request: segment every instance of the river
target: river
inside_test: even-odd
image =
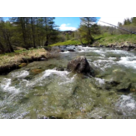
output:
[[[46,61],[33,62],[22,68],[13,71],[6,75],[0,75],[0,118],[3,119],[42,119],[84,119],[119,119],[136,118],[136,52],[132,51],[115,50],[104,48],[87,47],[77,46],[75,52],[61,52],[57,58],[50,59]],[[96,76],[91,78],[84,75],[68,72],[66,69],[68,62],[79,56],[85,56],[87,59],[90,65],[94,68]],[[36,69],[41,70],[41,72],[37,73],[32,72]]]

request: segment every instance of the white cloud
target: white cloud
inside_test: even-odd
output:
[[[60,24],[62,25],[58,28],[62,31],[69,30],[74,31],[78,28],[68,26],[71,24]]]
[[[130,18],[129,19],[132,17],[101,17],[99,21],[98,20],[98,24],[101,25],[110,26],[110,25],[100,22],[100,21],[104,21],[104,22],[112,24],[117,26],[118,25],[118,21],[119,22],[123,23],[124,19]]]

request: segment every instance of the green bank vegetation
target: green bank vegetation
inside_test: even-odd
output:
[[[119,22],[117,27],[116,28],[111,26],[105,26],[94,24],[92,24],[97,21],[96,20],[95,18],[90,18],[86,17],[85,19],[83,18],[81,18],[81,24],[78,29],[74,32],[73,33],[72,35],[75,35],[70,39],[64,38],[62,39],[66,39],[62,41],[64,42],[58,42],[54,44],[50,45],[52,46],[65,45],[81,44],[85,44],[89,45],[91,44],[96,46],[97,45],[105,45],[105,46],[112,43],[120,43],[128,41],[126,42],[136,43],[136,22],[136,17],[134,17],[130,19],[125,19],[123,23],[121,23]],[[91,25],[89,22],[93,22],[92,23]],[[69,38],[71,36],[70,34]],[[84,23],[85,22],[86,22],[88,23]],[[135,33],[135,34],[131,34],[134,33]],[[90,33],[90,37],[89,35]]]
[[[127,41],[132,43],[136,43],[136,35],[120,29],[110,26],[102,26],[97,24],[97,19],[94,17],[83,17],[81,18],[81,22],[79,28],[75,31],[60,31],[55,23],[54,19],[56,18],[52,17],[12,17],[8,21],[4,22],[3,18],[0,18],[0,66],[5,65],[10,63],[14,63],[20,60],[24,57],[40,56],[42,54],[46,55],[46,50],[40,48],[43,47],[50,46],[71,45],[78,45],[82,44],[91,45],[107,45],[113,43],[118,43]],[[136,17],[132,17],[134,18],[124,20],[124,23],[118,23],[118,27],[125,29],[131,32],[135,32],[136,34]]]
[[[95,43],[92,45],[105,45],[105,46],[109,44],[116,43],[121,43],[128,42],[135,43],[136,45],[136,35],[132,34],[115,34],[111,35],[107,33],[105,33],[101,35],[94,36],[95,38]]]
[[[125,34],[111,35],[107,33],[103,33],[105,34],[98,35],[94,35],[94,38],[95,42],[91,45],[96,45],[94,46],[101,45],[105,45],[105,46],[112,43],[122,43],[127,41],[128,42],[135,43],[136,45],[136,35],[132,34]],[[49,46],[54,46],[69,45],[79,45],[83,44],[79,41],[74,39],[72,40],[67,40],[63,42],[58,42],[54,44],[53,44]],[[87,44],[87,41],[82,42],[85,44]]]
[[[49,55],[46,53],[48,52],[43,49],[32,49],[30,50],[18,50],[13,53],[9,53],[1,54],[0,57],[0,66],[3,66],[15,64],[19,63],[22,59],[22,58],[26,59],[25,58],[27,59],[33,57],[38,57],[44,55],[45,56]]]
[[[97,18],[95,17],[82,17],[81,20],[79,28],[75,31],[60,31],[58,28],[60,27],[55,24],[55,18],[53,17],[12,17],[7,21],[5,22],[1,16],[0,21],[0,52],[1,54],[15,52],[15,50],[19,50],[19,48],[23,48],[28,50],[32,48],[47,46],[68,45],[87,44],[89,45],[98,42],[101,44],[107,45],[109,41],[110,42],[121,42],[128,41],[136,43],[135,42],[135,35],[131,34],[130,32],[135,32],[136,34],[136,17],[132,17],[131,19],[125,19],[123,23],[118,22],[118,27],[106,26],[98,25],[97,22]],[[125,31],[121,29],[129,30],[129,32]]]

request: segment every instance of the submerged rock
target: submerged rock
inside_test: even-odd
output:
[[[28,64],[26,63],[21,63],[19,66],[20,68],[26,66]]]
[[[87,60],[84,56],[81,56],[69,62],[67,66],[67,70],[77,72],[78,73],[89,74],[93,76],[94,76],[94,70],[93,69],[89,64]]]
[[[33,74],[38,74],[42,72],[44,70],[40,69],[32,69],[30,72]]]
[[[113,88],[118,91],[127,92],[125,91],[130,91],[131,84],[131,80],[130,82],[128,75],[123,71],[118,69],[116,69],[112,71],[111,75],[108,75],[105,80],[107,84],[106,85],[106,89],[113,89]]]

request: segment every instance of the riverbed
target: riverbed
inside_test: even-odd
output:
[[[75,52],[65,51],[60,53],[60,55],[56,58],[49,59],[48,61],[36,61],[31,63],[26,66],[19,69],[13,71],[6,75],[0,75],[0,118],[3,119],[70,119],[119,119],[136,118],[136,52],[132,51],[115,50],[104,48],[88,47],[76,46]],[[66,69],[68,62],[75,58],[81,56],[85,56],[87,59],[90,65],[95,71],[95,77],[88,77],[84,75],[79,74],[70,72]],[[32,72],[35,70],[39,71],[41,72]]]

